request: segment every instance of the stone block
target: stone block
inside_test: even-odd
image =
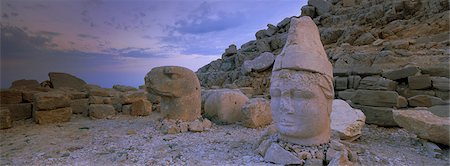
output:
[[[362,127],[364,126],[366,117],[362,111],[357,109],[353,109],[349,104],[342,100],[336,99],[337,100],[333,100],[332,108],[332,112],[330,116],[331,122],[330,127],[331,125],[332,132],[336,133],[338,135],[340,139],[347,139],[359,136],[361,133]]]
[[[318,15],[322,15],[329,12],[332,6],[333,5],[329,2],[325,0],[308,0],[308,5],[316,7],[316,11]]]
[[[369,124],[374,124],[379,126],[390,127],[394,127],[399,125],[394,121],[393,116],[393,108],[379,107],[364,106],[362,105],[351,104],[352,107],[359,109],[365,114],[366,118],[366,123]]]
[[[41,92],[34,95],[34,105],[36,111],[43,110],[53,110],[57,108],[62,108],[71,106],[70,105],[70,100],[69,96],[64,93],[60,91],[54,91],[52,92]]]
[[[426,110],[395,110],[393,115],[395,120],[399,125],[407,130],[412,132],[416,134],[420,138],[432,141],[438,143],[446,145],[450,145],[450,120],[447,118],[439,117]]]
[[[131,104],[131,110],[130,115],[135,116],[146,116],[150,115],[150,114],[152,110],[152,105],[149,101],[145,99],[141,99]]]
[[[261,98],[254,98],[247,101],[242,108],[243,118],[242,122],[244,126],[251,128],[263,127],[271,123],[272,121],[272,115],[270,106],[270,102],[265,99]]]
[[[222,90],[220,91],[213,91],[206,100],[204,108],[205,110],[205,116],[211,119],[216,120],[220,123],[233,123],[242,120],[242,108],[245,103],[249,100],[247,96],[245,96],[242,92],[234,90]]]
[[[9,109],[4,107],[0,107],[0,129],[7,129],[12,127],[12,122],[11,115]]]
[[[418,95],[408,98],[408,102],[410,106],[417,107],[430,107],[436,105],[440,105],[447,104],[447,102],[445,102],[441,99],[437,97],[426,95]]]
[[[10,89],[6,89],[8,90],[1,90],[0,93],[0,104],[17,104],[22,102],[22,92],[18,90]]]
[[[116,114],[116,112],[113,106],[112,105],[102,104],[91,104],[89,107],[89,116],[93,118],[100,119],[110,118]]]
[[[87,99],[77,99],[75,100],[71,100],[70,102],[70,106],[72,110],[72,113],[77,114],[81,114],[86,115],[88,114],[89,104],[89,100]]]
[[[432,84],[433,88],[434,88],[441,91],[449,91],[450,89],[450,81],[449,81],[450,79],[445,77],[431,77]]]
[[[21,103],[17,104],[9,104],[1,105],[9,109],[11,117],[11,120],[15,121],[19,120],[23,120],[28,119],[32,117],[32,104],[30,103]]]
[[[352,89],[346,89],[348,90],[340,91],[338,93],[338,97],[344,100],[350,100],[355,93],[356,91]]]
[[[343,90],[348,89],[348,78],[346,77],[334,77],[335,84],[334,86],[336,90]]]
[[[351,100],[353,103],[363,105],[369,106],[386,107],[393,107],[397,105],[398,95],[398,93],[393,91],[386,91],[366,90],[357,90]]]
[[[397,89],[397,82],[378,76],[367,76],[369,77],[364,77],[360,82],[358,88],[359,89],[377,90],[381,90],[394,91]]]
[[[361,79],[361,77],[357,75],[352,75],[348,77],[348,88],[353,89],[357,89],[360,83]]]
[[[408,84],[410,89],[414,89],[417,90],[422,89],[426,89],[431,88],[431,79],[429,75],[422,75],[418,76],[409,76],[408,79]]]
[[[427,110],[431,112],[435,115],[441,117],[450,117],[450,105],[438,105],[430,107]]]
[[[51,110],[39,111],[34,111],[34,118],[36,123],[39,124],[47,124],[56,123],[69,122],[71,118],[72,114],[72,111],[70,107],[66,107],[64,108],[60,108]]]
[[[414,66],[409,66],[399,69],[391,70],[387,71],[383,71],[382,76],[388,79],[393,80],[397,80],[402,78],[406,78],[410,76],[413,76],[420,71],[418,67]]]

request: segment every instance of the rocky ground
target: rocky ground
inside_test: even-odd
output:
[[[239,125],[214,125],[210,131],[198,133],[185,133],[166,135],[156,129],[156,124],[160,116],[153,112],[151,116],[143,117],[134,117],[123,115],[118,116],[112,119],[96,120],[81,116],[73,116],[71,122],[56,124],[38,125],[30,120],[14,122],[14,128],[0,131],[0,148],[1,152],[0,165],[272,165],[261,161],[264,159],[252,151],[263,129],[254,129],[246,128]],[[441,156],[433,157],[422,144],[420,139],[400,128],[383,128],[372,125],[366,125],[363,129],[362,137],[347,145],[353,150],[357,152],[361,165],[449,165],[449,147],[440,147],[443,151]]]

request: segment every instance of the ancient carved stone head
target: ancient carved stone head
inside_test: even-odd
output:
[[[198,79],[194,72],[184,67],[172,66],[155,67],[146,75],[145,80],[146,90],[151,93],[161,96],[160,110],[167,118],[172,119],[188,121],[192,121],[200,117],[201,117],[201,93],[200,84]]]
[[[332,107],[332,100],[334,95],[332,81],[332,67],[327,57],[322,45],[317,27],[310,17],[303,17],[297,18],[293,17],[291,21],[287,42],[282,51],[277,57],[275,61],[272,73],[270,89],[272,116],[282,140],[291,143],[303,145],[316,145],[329,142],[330,137],[330,115]]]

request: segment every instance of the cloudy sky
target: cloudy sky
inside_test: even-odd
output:
[[[231,44],[241,45],[248,41],[256,39],[254,35],[257,30],[265,29],[267,24],[276,24],[286,17],[300,15],[300,7],[306,4],[306,0],[154,0],[8,0],[1,0],[1,88],[9,87],[12,81],[20,79],[35,79],[39,81],[48,80],[47,72],[65,72],[81,78],[87,82],[105,87],[110,87],[114,84],[137,86],[144,84],[144,75],[153,68],[157,66],[172,65],[183,66],[195,71],[199,68],[220,57],[224,50]]]

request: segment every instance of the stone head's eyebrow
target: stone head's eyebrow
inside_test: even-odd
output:
[[[305,90],[293,89],[291,92],[294,97],[310,98],[314,97],[315,96],[313,92],[309,90]]]

